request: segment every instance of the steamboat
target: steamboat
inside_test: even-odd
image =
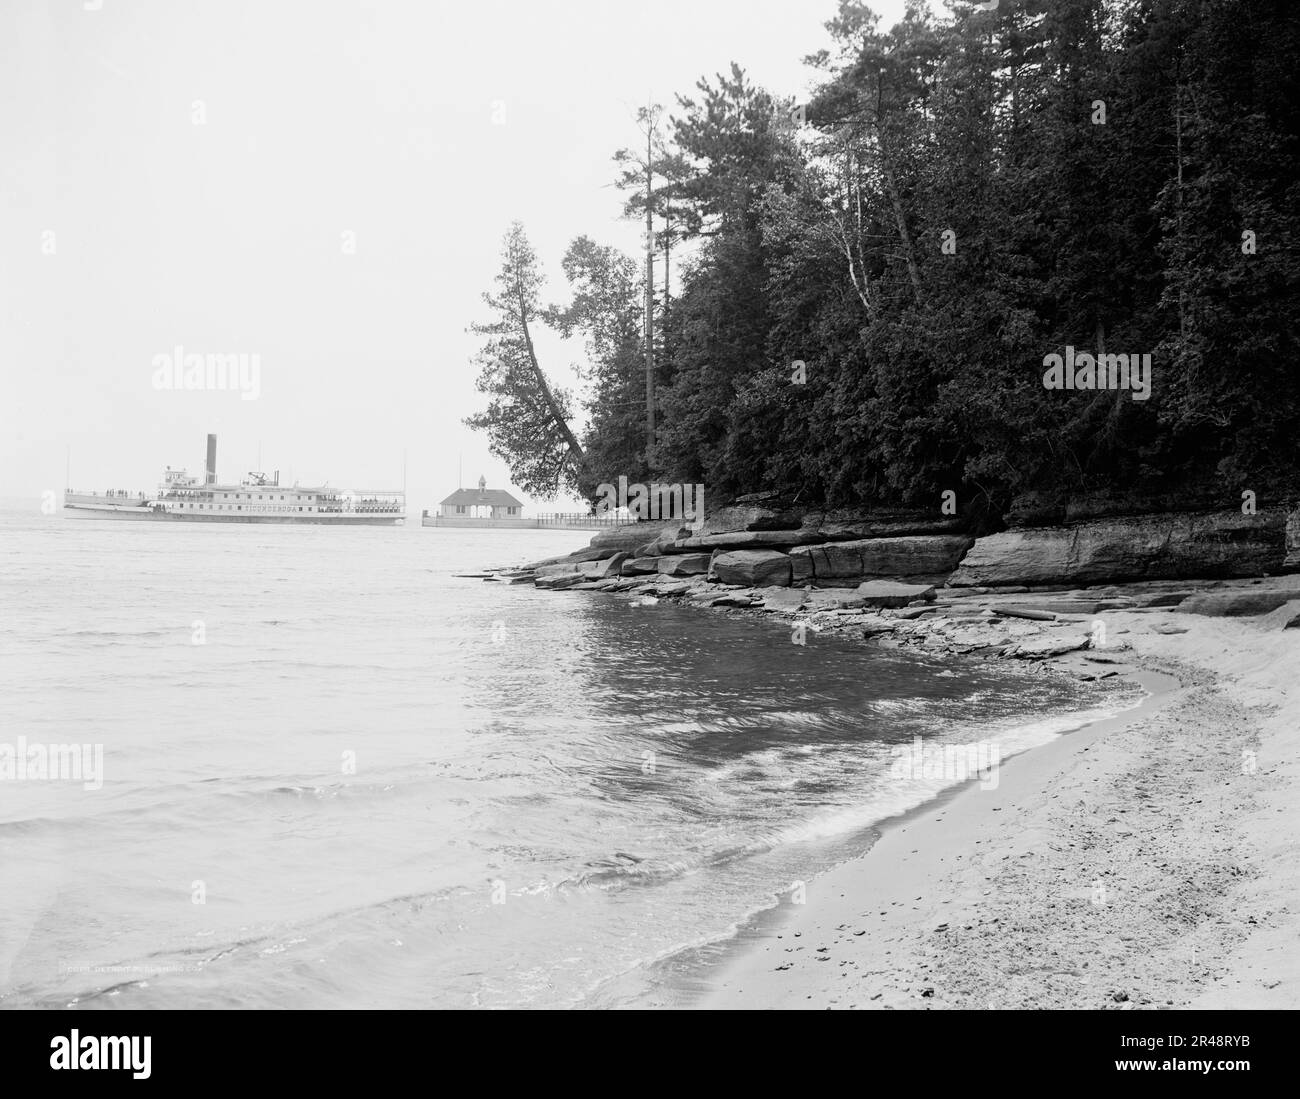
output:
[[[116,490],[89,493],[65,490],[64,513],[69,517],[83,519],[282,524],[308,524],[342,526],[403,524],[405,517],[405,493],[399,490],[342,490],[327,486],[281,486],[278,471],[271,475],[253,471],[240,483],[219,484],[216,471],[216,435],[208,434],[205,476],[202,481],[183,470],[165,469],[163,481],[153,493]]]

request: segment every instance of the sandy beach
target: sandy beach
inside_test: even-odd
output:
[[[1128,644],[1125,669],[1147,692],[1138,707],[1004,762],[995,789],[972,783],[944,800],[882,826],[880,839],[861,856],[807,883],[805,904],[784,902],[745,929],[698,1006],[710,1008],[1076,1008],[1109,1009],[1300,1007],[1300,874],[1297,868],[1297,683],[1300,679],[1300,631],[1269,629],[1260,619],[1112,612],[1108,619]],[[1172,621],[1187,632],[1164,633]]]

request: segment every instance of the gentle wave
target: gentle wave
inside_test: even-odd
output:
[[[1099,707],[991,729],[975,730],[970,741],[941,741],[932,738],[912,767],[913,745],[896,748],[892,764],[883,773],[880,786],[861,803],[820,813],[791,825],[763,830],[749,839],[712,849],[669,857],[644,857],[618,853],[588,870],[555,883],[537,882],[528,888],[532,892],[594,887],[605,889],[661,882],[734,860],[747,858],[785,845],[833,839],[863,831],[920,808],[953,788],[975,782],[988,783],[994,768],[1014,756],[1095,723],[1115,717],[1132,707]],[[721,782],[750,772],[777,773],[792,756],[813,754],[811,746],[800,753],[776,748],[751,754],[706,776],[708,782]],[[958,767],[936,766],[956,760]]]

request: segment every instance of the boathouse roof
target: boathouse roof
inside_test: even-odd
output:
[[[460,489],[440,502],[440,506],[469,506],[522,507],[523,503],[504,490],[487,489],[485,478],[481,476],[476,489]]]

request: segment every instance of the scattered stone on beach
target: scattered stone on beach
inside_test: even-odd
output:
[[[992,615],[992,611],[987,608],[976,606],[970,606],[950,605],[942,610],[943,615],[951,619],[966,619],[987,618]]]
[[[1300,600],[1292,600],[1262,617],[1259,623],[1267,629],[1287,629],[1300,628]]]
[[[842,607],[844,602],[844,591],[813,589],[802,589],[804,596],[804,605],[811,610],[818,611],[832,612]]]
[[[764,610],[772,612],[796,612],[802,608],[806,601],[806,594],[802,589],[776,588],[764,593],[763,604]]]
[[[754,605],[754,601],[747,592],[733,592],[716,597],[711,601],[710,605],[715,607],[732,608],[748,608]]]
[[[1257,616],[1276,610],[1296,597],[1296,590],[1276,590],[1254,591],[1238,590],[1232,591],[1197,594],[1179,603],[1175,609],[1177,613],[1186,613],[1218,617]]]
[[[1129,652],[1133,648],[1127,642],[1116,640],[1112,638],[1107,641],[1104,647],[1108,652]]]
[[[1023,609],[1038,611],[1054,615],[1094,615],[1103,608],[1099,601],[1090,601],[1075,599],[1065,599],[1067,600],[1025,603],[1020,605]]]
[[[662,596],[670,596],[684,594],[692,589],[692,584],[688,581],[671,579],[662,581],[656,581],[651,586],[655,594]]]
[[[791,563],[789,555],[771,550],[740,550],[736,551],[717,551],[713,554],[709,575],[725,583],[736,583],[758,587],[773,586],[787,587],[791,582]]]
[[[540,579],[564,575],[577,575],[580,567],[581,562],[563,562],[556,564],[541,566],[534,570],[536,577]]]
[[[838,606],[842,609],[857,611],[861,611],[867,606],[865,598],[857,595],[856,592],[845,592],[837,601]]]
[[[869,638],[879,635],[894,633],[898,628],[895,622],[878,616],[870,615],[864,615],[861,624],[864,637]]]
[[[566,590],[572,588],[581,583],[586,582],[586,578],[576,572],[550,575],[538,575],[535,580],[535,586],[540,589],[551,590]]]
[[[1000,616],[1020,618],[1029,620],[1050,622],[1055,621],[1057,615],[1053,612],[1018,606],[994,607],[993,609],[995,614]]]
[[[861,583],[856,590],[856,597],[866,606],[899,608],[905,607],[914,600],[932,600],[936,597],[934,585],[920,585],[881,580],[874,580]]]
[[[967,629],[953,630],[950,638],[953,644],[974,649],[987,648],[997,648],[1003,645],[1003,639],[997,633],[990,631]]]
[[[1167,635],[1184,634],[1189,632],[1187,627],[1180,626],[1166,623],[1160,623],[1152,626],[1152,631],[1159,634]]]
[[[1038,637],[1028,638],[1020,642],[1008,654],[1021,659],[1040,659],[1085,649],[1090,643],[1090,638],[1085,635],[1074,637]]]

